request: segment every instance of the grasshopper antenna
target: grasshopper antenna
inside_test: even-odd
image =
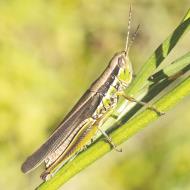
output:
[[[138,25],[136,29],[134,35],[133,33],[131,41],[129,41],[130,35],[131,26],[132,16],[132,5],[130,5],[129,14],[128,24],[127,35],[125,49],[125,56],[127,57],[129,53],[129,51],[137,35],[140,25]]]
[[[130,5],[129,14],[128,22],[127,35],[126,41],[125,52],[126,58],[128,55],[129,49],[129,45],[130,31],[131,27],[132,13],[132,5]]]

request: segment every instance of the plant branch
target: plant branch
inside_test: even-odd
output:
[[[143,66],[137,75],[134,81],[127,91],[128,95],[138,95],[140,88],[146,86],[144,93],[142,98],[147,98],[147,100],[150,100],[159,94],[158,89],[161,91],[174,81],[180,76],[185,74],[189,69],[190,57],[190,53],[188,53],[171,64],[162,70],[158,71],[156,74],[152,75],[155,71],[156,68],[160,66],[162,62],[168,55],[178,42],[181,38],[190,28],[190,10],[189,10],[180,24],[168,38],[157,48],[153,54]],[[91,145],[87,150],[80,153],[75,159],[70,162],[66,163],[56,174],[52,179],[48,181],[41,184],[37,189],[41,190],[45,189],[49,189],[53,190],[58,188],[83,169],[104,155],[111,150],[109,144],[99,139]],[[111,131],[109,135],[110,135],[114,142],[118,145],[124,142],[129,138],[144,128],[159,117],[156,113],[150,110],[145,110],[140,113],[136,114],[139,109],[134,108],[133,119],[128,115],[132,109],[125,109],[123,113],[120,108],[126,104],[127,107],[129,105],[124,101],[120,103],[120,104],[117,110],[122,115],[118,120],[108,119],[108,121],[104,124],[110,127],[110,126],[114,126],[114,130]],[[190,94],[190,77],[187,75],[183,81],[179,82],[178,86],[171,90],[165,95],[159,99],[155,105],[158,109],[165,112],[176,105],[179,101]],[[179,76],[171,78],[173,76],[177,76],[174,74],[181,72]]]
[[[73,161],[68,163],[64,166],[61,169],[52,179],[42,184],[37,188],[38,190],[49,189],[53,190],[58,188],[67,181],[73,176],[92,163],[104,155],[111,150],[109,144],[104,142],[100,140],[95,143],[85,151],[78,155]],[[141,113],[122,126],[121,126],[116,130],[110,134],[111,137],[116,144],[121,144],[144,128],[150,123],[157,119],[159,117],[154,111],[146,110]],[[190,94],[190,79],[189,77],[185,80],[173,90],[166,95],[161,98],[155,105],[157,108],[166,112],[173,107],[182,99]]]

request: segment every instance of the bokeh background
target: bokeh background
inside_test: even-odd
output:
[[[124,48],[126,35],[128,17],[129,3],[133,3],[133,10],[132,31],[134,31],[137,25],[141,25],[139,33],[131,50],[130,55],[136,74],[141,66],[154,50],[178,24],[190,5],[190,0],[141,0],[137,1],[117,0],[93,0],[89,1],[81,0],[74,1],[70,0],[0,0],[0,175],[0,190],[34,189],[40,182],[39,175],[43,168],[40,168],[28,175],[21,174],[20,167],[25,158],[35,150],[51,133],[69,110],[89,85],[103,70],[114,53]],[[92,165],[70,180],[62,189],[89,190],[101,189],[118,190],[180,190],[190,190],[190,98],[187,98],[163,117],[122,145],[123,151],[122,155],[113,151]],[[166,61],[166,63],[171,61],[188,51],[190,47],[189,33],[178,45]]]

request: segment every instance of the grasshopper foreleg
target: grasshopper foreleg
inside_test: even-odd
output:
[[[118,95],[123,97],[129,101],[132,102],[134,102],[143,106],[146,106],[146,108],[151,110],[155,112],[159,115],[160,115],[160,116],[165,114],[165,113],[159,110],[154,106],[153,105],[149,105],[148,103],[138,100],[137,100],[134,98],[125,94],[124,92],[119,92]]]

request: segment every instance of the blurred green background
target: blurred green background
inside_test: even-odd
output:
[[[133,12],[132,31],[139,23],[141,27],[130,54],[136,73],[143,63],[154,50],[178,24],[190,5],[190,0],[141,0],[137,1],[117,0],[93,0],[89,1],[81,0],[72,1],[66,0],[0,0],[0,174],[0,189],[6,190],[25,189],[33,189],[41,182],[39,176],[43,167],[27,175],[21,174],[20,167],[25,158],[35,150],[51,133],[69,110],[93,80],[101,73],[114,53],[124,48],[127,27],[129,3],[133,3]],[[122,155],[113,151],[92,165],[70,180],[62,189],[66,190],[70,189],[81,190],[94,189],[115,190],[180,190],[190,190],[190,119],[189,114],[190,98],[186,98],[177,107],[146,129],[122,145],[123,151]],[[170,62],[189,50],[189,33],[178,45],[165,62]]]

